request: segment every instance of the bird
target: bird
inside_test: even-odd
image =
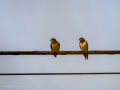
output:
[[[82,37],[78,39],[80,41],[79,46],[82,52],[83,51],[88,51],[88,42]],[[88,60],[88,54],[84,54],[85,60]]]
[[[60,47],[60,43],[54,38],[53,38],[50,40],[51,42],[50,46],[52,51],[59,51]],[[58,56],[56,55],[58,54],[54,54],[54,57]]]

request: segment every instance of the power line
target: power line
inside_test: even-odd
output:
[[[120,74],[120,72],[98,72],[96,73],[0,73],[0,75],[98,75],[101,74],[99,75],[104,74]]]
[[[117,50],[113,51],[115,50],[111,50],[105,51],[100,50],[96,51],[59,51],[55,52],[51,51],[0,51],[0,55],[51,55],[55,54],[62,55],[71,55],[74,54],[72,55],[77,54],[120,54],[120,50]]]

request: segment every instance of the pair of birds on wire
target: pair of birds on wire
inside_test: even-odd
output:
[[[53,38],[49,41],[51,41],[51,45],[50,46],[52,51],[59,51],[60,49],[60,43],[54,38]],[[88,44],[86,40],[82,37],[78,39],[80,41],[79,46],[82,52],[83,51],[88,51]],[[85,59],[88,60],[88,54],[84,54]],[[54,54],[55,58],[57,55],[58,54]]]

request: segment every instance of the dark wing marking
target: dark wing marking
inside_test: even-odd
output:
[[[88,54],[85,54],[85,60],[88,60]],[[87,51],[88,49],[88,42],[87,44]],[[87,41],[86,40],[86,42],[87,42]]]
[[[60,48],[60,43],[58,42],[59,49],[58,50],[59,52]]]
[[[87,51],[88,49],[88,42],[87,44]],[[86,40],[86,42],[87,42],[87,41]]]
[[[53,51],[52,46],[52,42],[50,46],[52,51]]]

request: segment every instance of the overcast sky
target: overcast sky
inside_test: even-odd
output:
[[[89,50],[120,50],[120,0],[0,0],[0,51],[33,51],[37,50],[42,51],[50,51],[50,38],[56,38],[60,43],[60,51],[74,51],[80,50],[79,45],[79,38],[84,37],[87,41],[89,45]],[[120,55],[90,55],[86,61],[83,55],[58,55],[56,59],[53,55],[23,55],[25,56],[19,55],[18,56],[12,55],[0,55],[0,73],[69,73],[92,72],[120,72]],[[53,75],[49,76],[0,76],[0,90],[120,90],[120,75],[72,75],[66,76],[68,75],[64,75],[58,76]]]

